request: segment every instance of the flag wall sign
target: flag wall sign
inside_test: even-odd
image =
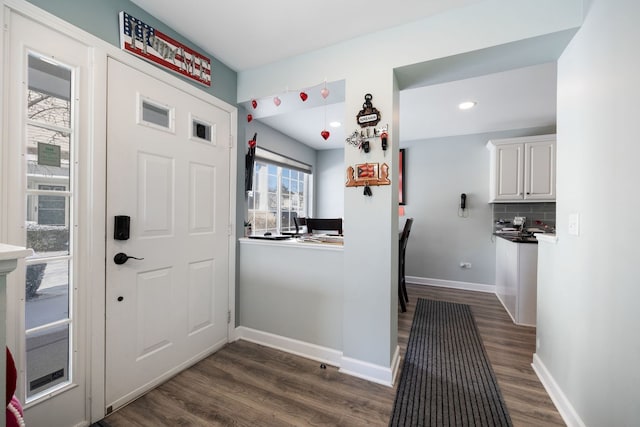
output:
[[[197,52],[185,45],[175,40],[140,20],[123,11],[119,13],[120,31],[120,43],[122,49],[181,75],[207,86],[211,86],[211,59]]]

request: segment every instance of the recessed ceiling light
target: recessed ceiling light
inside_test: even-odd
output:
[[[459,109],[463,110],[467,110],[472,108],[476,106],[477,102],[473,101],[467,101],[460,103],[458,106]]]
[[[335,121],[331,122],[330,121],[329,125],[334,128],[340,127],[341,126],[341,122]]]

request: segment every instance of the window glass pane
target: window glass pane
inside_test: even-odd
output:
[[[64,260],[27,265],[26,272],[26,283],[25,294],[26,298],[25,329],[27,330],[60,320],[69,318],[69,260]]]
[[[27,102],[28,104],[28,118],[37,121],[61,127],[70,128],[71,103],[67,100],[53,97],[33,90],[29,90]]]
[[[27,375],[27,397],[31,397],[36,394],[46,390],[55,385],[69,381],[69,325],[66,324],[57,326],[31,334],[27,334],[26,341]]]
[[[283,177],[281,181],[281,187],[283,192],[289,192],[291,187],[290,186],[290,179],[283,176]]]
[[[36,56],[29,54],[28,63],[28,79],[29,83],[27,93],[27,118],[59,127],[69,128],[71,115],[71,80],[72,74],[70,69],[44,61]]]
[[[146,101],[142,101],[142,119],[143,121],[167,128],[170,128],[170,110],[167,108],[155,105],[152,104]]]
[[[34,250],[34,256],[40,258],[47,256],[60,256],[69,254],[69,239],[70,235],[68,226],[64,225],[45,225],[32,221],[26,221],[27,237],[27,247]]]
[[[193,137],[201,139],[207,141],[211,142],[211,126],[205,123],[201,122],[197,120],[192,120],[192,133]]]
[[[268,191],[270,192],[274,192],[274,194],[277,190],[277,186],[278,178],[276,175],[272,175],[270,174],[268,178]]]

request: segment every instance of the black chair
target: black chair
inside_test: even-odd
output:
[[[398,295],[398,300],[399,300],[402,312],[406,312],[406,304],[409,300],[406,288],[405,273],[405,257],[408,240],[413,221],[413,218],[408,218],[405,223],[399,241],[399,262]]]
[[[296,235],[298,235],[302,234],[302,230],[301,232],[303,226],[306,226],[306,222],[307,218],[303,217],[299,217],[295,216],[294,218],[294,222],[296,230]]]
[[[312,233],[321,231],[328,232],[335,232],[341,235],[343,234],[342,223],[342,218],[306,218],[307,233]]]

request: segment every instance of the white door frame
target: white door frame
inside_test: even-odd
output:
[[[104,376],[105,368],[105,296],[106,190],[106,141],[107,57],[111,57],[189,94],[212,104],[228,112],[231,120],[229,140],[230,148],[229,234],[228,238],[229,256],[229,306],[231,321],[228,327],[229,342],[235,340],[236,226],[237,126],[237,108],[217,98],[171,74],[125,52],[97,37],[23,0],[2,0],[2,23],[7,24],[12,11],[26,16],[38,23],[56,30],[91,47],[93,66],[91,104],[93,120],[91,124],[89,146],[90,155],[86,166],[90,173],[84,176],[86,188],[82,195],[85,199],[79,207],[79,213],[89,220],[85,227],[89,234],[80,238],[87,252],[87,261],[81,268],[80,276],[93,278],[91,286],[86,293],[87,310],[91,315],[87,332],[90,338],[86,349],[89,362],[87,375],[89,394],[86,401],[91,416],[90,423],[102,419],[105,414]],[[0,164],[2,172],[0,188],[0,241],[7,242],[10,226],[14,226],[8,219],[10,210],[8,202],[12,197],[6,174],[8,143],[7,112],[9,108],[7,97],[3,95],[0,111],[0,128],[2,132],[0,146]],[[4,65],[8,59],[6,31],[0,31],[0,59]],[[0,93],[6,94],[8,82],[4,67],[0,71]],[[19,285],[15,274],[8,276],[7,288],[15,287]],[[14,332],[9,330],[7,339],[16,339]]]

